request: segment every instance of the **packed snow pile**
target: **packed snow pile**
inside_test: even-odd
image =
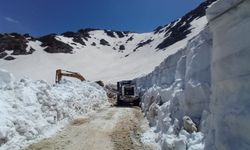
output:
[[[32,81],[28,79],[22,79],[19,81],[15,81],[12,75],[6,71],[0,70],[0,110],[0,150],[14,150],[20,149],[26,145],[31,143],[39,139],[49,136],[68,123],[72,119],[77,116],[82,115],[100,108],[107,104],[107,98],[106,93],[103,88],[96,84],[91,82],[63,81],[59,84],[51,86],[44,81]]]
[[[145,113],[148,120],[149,120],[150,126],[155,127],[156,141],[160,145],[161,149],[190,150],[199,150],[204,148],[204,134],[201,132],[207,128],[203,128],[203,123],[202,121],[209,107],[210,98],[210,88],[211,84],[210,73],[210,55],[212,43],[211,35],[208,29],[205,29],[197,36],[190,40],[186,48],[180,50],[167,58],[151,73],[141,78],[135,79],[138,85],[144,93],[142,99],[142,108]],[[193,128],[197,128],[199,132],[187,132],[184,128],[183,118],[186,116],[189,116],[194,123]]]

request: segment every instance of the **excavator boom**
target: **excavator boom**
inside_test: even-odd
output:
[[[56,71],[56,75],[55,82],[58,83],[61,81],[63,76],[71,77],[76,78],[82,81],[85,81],[85,79],[80,73],[68,71],[60,69],[57,69]],[[104,85],[103,81],[99,80],[101,81],[95,81],[97,84],[103,87],[104,87]]]

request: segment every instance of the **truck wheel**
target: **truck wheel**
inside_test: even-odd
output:
[[[139,106],[140,102],[140,100],[138,99],[134,101],[133,104],[135,106]]]
[[[120,99],[120,95],[117,95],[117,106],[121,106],[122,105],[122,101]]]
[[[122,106],[123,104],[123,102],[119,100],[118,102],[117,100],[117,106]]]

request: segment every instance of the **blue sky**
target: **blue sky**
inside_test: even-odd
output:
[[[0,0],[0,32],[12,32],[29,33],[36,36],[44,35],[50,33],[61,33],[67,31],[75,31],[81,28],[95,28],[119,30],[141,32],[146,32],[151,31],[160,25],[164,25],[180,17],[200,4],[203,0]]]

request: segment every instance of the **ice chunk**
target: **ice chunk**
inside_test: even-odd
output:
[[[3,69],[0,69],[0,88],[6,86],[6,85],[10,85],[13,84],[13,83],[15,79],[13,75],[7,71]]]

